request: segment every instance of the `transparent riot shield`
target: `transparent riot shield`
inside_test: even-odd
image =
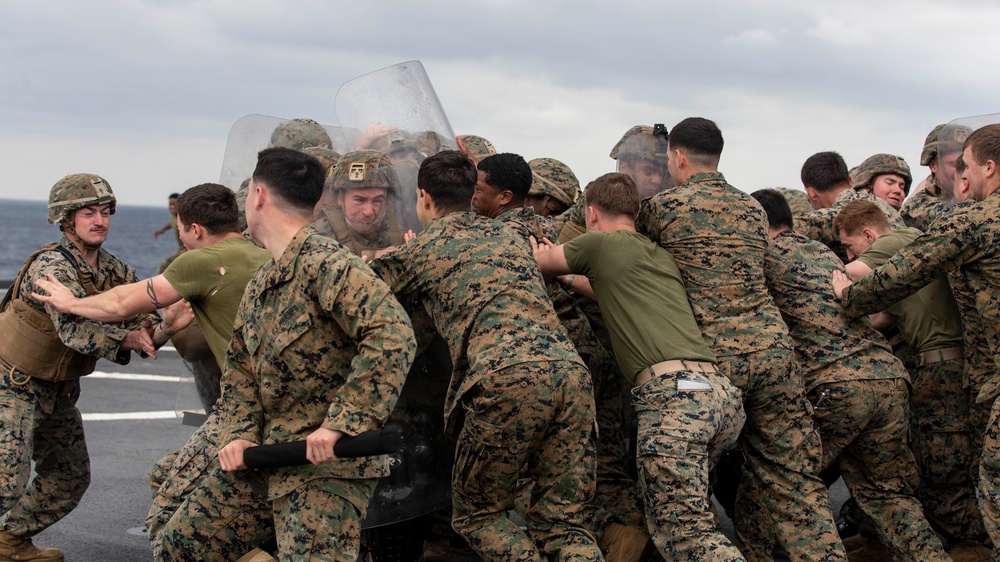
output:
[[[348,81],[339,89],[335,99],[335,111],[342,128],[360,131],[355,148],[376,150],[386,153],[397,167],[397,175],[402,183],[395,214],[402,228],[417,232],[421,229],[415,213],[416,193],[416,171],[424,159],[442,150],[457,148],[453,131],[421,62],[409,61],[385,68]]]
[[[610,157],[616,160],[616,171],[628,175],[633,179],[642,198],[649,197],[674,185],[667,168],[667,129],[662,123],[653,126],[637,125],[629,129],[612,149]]]
[[[336,126],[322,125],[305,119],[285,119],[262,115],[254,114],[242,117],[231,127],[223,160],[220,183],[235,191],[239,189],[242,182],[250,176],[255,168],[259,151],[272,146],[282,146],[299,150],[315,147],[329,148],[341,154],[353,149],[361,132]]]
[[[958,118],[951,121],[940,128],[934,148],[936,155],[936,176],[938,184],[942,191],[952,191],[961,199],[960,191],[963,187],[962,177],[956,170],[956,164],[962,154],[964,142],[972,132],[984,126],[1000,123],[1000,114],[989,114],[985,115]]]

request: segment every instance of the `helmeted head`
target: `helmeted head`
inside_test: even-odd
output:
[[[490,141],[482,137],[475,135],[459,135],[459,139],[463,142],[467,150],[475,159],[478,162],[491,155],[497,154],[497,150]]]
[[[641,197],[648,197],[672,185],[667,170],[668,155],[667,140],[667,130],[660,123],[652,127],[644,125],[636,125],[629,129],[611,151],[610,157],[617,161],[617,168],[619,172],[628,174],[636,184]]]
[[[903,158],[895,155],[887,154],[876,154],[863,161],[853,172],[853,181],[852,185],[855,190],[863,190],[871,192],[898,210],[904,198],[909,192],[912,181],[912,176],[909,167]]]
[[[569,167],[562,162],[553,158],[537,158],[528,162],[532,172],[532,181],[526,202],[535,208],[536,213],[545,216],[559,214],[574,204],[580,196],[580,185],[578,179]]]
[[[322,125],[311,119],[305,118],[297,118],[279,124],[272,133],[269,147],[279,147],[300,150],[310,147],[319,147],[332,148],[332,140]]]
[[[884,174],[895,174],[905,178],[905,190],[908,194],[912,179],[910,168],[902,157],[890,154],[877,154],[868,158],[850,172],[853,178],[852,187],[857,190],[871,190],[872,184],[877,177]]]
[[[936,126],[927,136],[921,153],[920,166],[930,166],[939,154],[954,153],[961,153],[963,144],[972,131],[969,127],[951,124],[942,124]]]
[[[48,201],[48,223],[53,224],[60,223],[66,220],[73,211],[90,206],[109,204],[110,213],[114,215],[116,208],[116,199],[109,183],[101,177],[94,174],[73,174],[66,176],[60,180],[51,188]]]
[[[361,235],[369,236],[377,232],[382,226],[391,206],[391,199],[398,195],[399,185],[391,159],[384,153],[373,150],[359,150],[344,154],[326,180],[323,200],[329,200],[330,204],[342,210],[345,220],[350,228]]]

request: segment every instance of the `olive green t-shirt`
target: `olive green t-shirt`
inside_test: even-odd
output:
[[[213,245],[183,253],[174,260],[162,274],[178,293],[191,304],[196,319],[220,367],[224,365],[226,353],[231,339],[235,316],[247,284],[261,266],[272,258],[270,253],[242,237],[227,238]]]
[[[947,348],[963,346],[961,318],[953,295],[946,279],[940,278],[910,296],[885,309],[896,321],[901,333],[909,345],[918,353]],[[857,259],[874,269],[882,265],[903,247],[922,235],[922,231],[906,226],[881,236]]]
[[[633,384],[638,371],[660,362],[678,359],[713,362],[717,359],[704,340],[691,308],[679,269],[670,253],[641,234],[626,230],[612,232],[587,232],[564,244],[564,254],[571,271],[589,278],[611,335],[613,349],[624,374]]]

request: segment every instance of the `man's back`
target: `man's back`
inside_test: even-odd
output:
[[[726,183],[721,173],[705,173],[692,176],[685,184],[644,201],[636,223],[638,231],[645,234],[673,255],[682,273],[694,314],[707,342],[718,356],[734,355],[776,346],[790,347],[779,314],[766,290],[763,271],[764,252],[767,246],[767,223],[765,213],[754,199]]]
[[[779,309],[793,339],[800,374],[804,377],[807,391],[819,384],[837,381],[905,377],[905,372],[899,364],[897,369],[885,369],[885,362],[897,365],[885,338],[871,327],[866,319],[848,317],[833,295],[829,282],[831,271],[843,269],[842,263],[827,247],[804,236],[788,231],[775,237],[765,259],[765,272],[769,289]],[[860,363],[867,358],[875,358],[877,362]],[[828,368],[841,366],[832,372]]]
[[[438,330],[449,344],[455,369],[446,408],[448,414],[457,400],[474,382],[475,377],[522,362],[561,360],[580,361],[558,320],[545,291],[542,276],[527,244],[501,223],[481,218],[470,212],[450,214],[432,221],[415,239],[374,261],[373,267],[397,294],[414,290],[421,293]],[[474,376],[465,381],[467,373]]]

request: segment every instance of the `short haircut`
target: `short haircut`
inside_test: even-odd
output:
[[[220,184],[208,183],[195,186],[185,191],[177,199],[177,213],[180,220],[188,230],[192,224],[199,224],[211,234],[218,235],[234,232],[240,232],[238,207],[235,195],[230,189]]]
[[[959,175],[963,174],[968,167],[964,160],[964,156],[959,156],[955,162],[956,174]]]
[[[286,203],[299,213],[307,211],[311,217],[315,205],[322,195],[325,177],[325,169],[318,159],[302,152],[286,148],[274,147],[259,151],[257,164],[252,175],[253,181],[264,183],[282,201]]]
[[[176,193],[172,193],[168,196],[168,200],[173,199],[178,199],[180,195],[181,194],[174,192]]]
[[[675,125],[668,135],[669,150],[682,150],[685,154],[694,164],[702,166],[714,166],[718,164],[723,149],[724,143],[721,131],[713,121],[699,117],[689,117]]]
[[[845,205],[839,212],[834,221],[834,228],[838,235],[841,231],[854,235],[865,228],[869,228],[879,232],[885,232],[891,229],[884,211],[875,203],[864,200],[854,200]]]
[[[991,124],[981,127],[970,134],[963,145],[963,149],[970,148],[973,156],[978,164],[983,165],[990,160],[994,161],[998,165],[1000,165],[1000,124]]]
[[[589,183],[584,192],[584,201],[587,206],[593,206],[605,213],[622,216],[627,216],[634,221],[638,213],[641,201],[636,185],[629,175],[621,173],[607,173]]]
[[[512,192],[515,202],[522,202],[530,191],[532,180],[531,168],[526,160],[520,155],[509,153],[499,153],[485,158],[479,162],[478,169],[486,173],[486,183],[501,190],[508,190]]]
[[[478,179],[478,173],[475,165],[463,152],[451,150],[445,150],[429,157],[420,165],[417,178],[418,188],[428,193],[438,211],[470,210],[472,199]]]
[[[839,153],[831,151],[817,153],[807,158],[802,167],[800,175],[803,186],[812,188],[822,193],[827,193],[838,187],[848,187],[850,183],[850,173],[845,161]]]
[[[769,227],[774,230],[783,229],[793,229],[793,219],[791,209],[786,198],[778,191],[774,189],[762,189],[751,193],[751,196],[758,201],[766,213]]]

